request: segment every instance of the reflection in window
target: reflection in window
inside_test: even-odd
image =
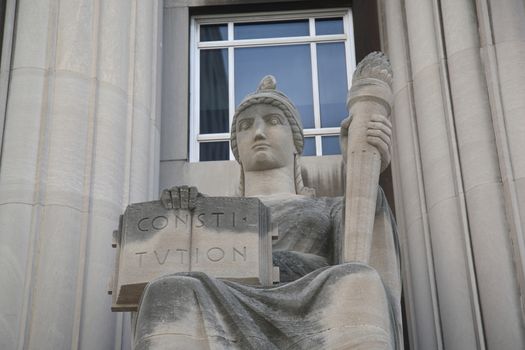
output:
[[[314,128],[314,118],[312,88],[310,50],[309,45],[285,45],[283,46],[240,48],[235,50],[235,106],[239,105],[241,101],[247,94],[252,92],[264,76],[271,74],[276,77],[279,90],[283,92],[293,101],[300,113],[304,128]]]
[[[327,43],[317,45],[318,63],[319,97],[320,101],[321,123],[321,127],[339,127],[341,122],[347,115],[346,105],[347,85],[347,81],[344,43]]]
[[[346,99],[349,79],[355,64],[353,54],[350,9],[336,9],[317,12],[296,12],[272,14],[261,14],[232,16],[231,20],[225,20],[223,16],[201,16],[193,19],[192,42],[194,58],[192,76],[191,106],[190,161],[227,159],[232,156],[228,149],[229,129],[235,109],[246,95],[253,92],[262,78],[270,74],[276,77],[279,90],[285,93],[294,103],[298,110],[306,133],[304,155],[336,154],[340,153],[338,138],[340,122],[347,116]]]
[[[222,141],[220,142],[203,142],[199,144],[200,150],[200,161],[224,160],[229,160],[229,141]]]
[[[236,23],[234,26],[234,40],[247,39],[276,38],[284,37],[309,36],[309,27],[308,20],[296,20],[294,21],[280,21],[252,23]]]
[[[208,25],[202,25],[200,29],[200,42],[213,41],[218,41],[227,40],[228,38],[227,24],[212,24]]]
[[[303,156],[314,156],[316,155],[315,138],[313,137],[305,137],[304,139],[304,143]]]
[[[229,131],[229,116],[228,77],[227,49],[215,49],[211,50],[202,50],[200,53],[200,134],[227,132]]]
[[[322,136],[322,141],[323,155],[332,155],[341,154],[339,138],[339,136]]]
[[[321,35],[340,34],[344,33],[343,18],[319,18],[321,19],[316,19],[315,23],[316,27],[316,35]]]

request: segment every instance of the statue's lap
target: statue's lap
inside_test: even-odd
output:
[[[337,349],[389,349],[393,342],[393,326],[390,319],[389,303],[384,286],[378,273],[368,265],[348,263],[317,270],[296,281],[277,287],[262,289],[214,279],[200,273],[178,274],[165,276],[150,283],[145,289],[137,317],[135,336],[135,349],[201,349],[216,348],[220,349],[275,348],[312,349],[316,348]]]

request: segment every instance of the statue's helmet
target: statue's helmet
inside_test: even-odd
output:
[[[231,148],[236,160],[240,163],[239,156],[239,152],[237,143],[236,124],[238,116],[250,106],[258,104],[266,104],[274,106],[282,110],[287,119],[292,131],[293,142],[298,155],[302,154],[304,146],[304,138],[302,126],[299,113],[297,109],[288,97],[283,93],[276,89],[276,81],[275,77],[268,75],[262,79],[256,91],[246,96],[237,108],[233,117],[231,129]]]

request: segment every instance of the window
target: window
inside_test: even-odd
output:
[[[327,155],[340,153],[338,138],[340,121],[346,117],[346,95],[355,65],[351,9],[346,9],[254,14],[244,14],[233,16],[202,16],[193,18],[191,25],[191,52],[190,155],[190,161],[224,160],[233,159],[229,145],[229,129],[235,108],[247,94],[253,92],[262,78],[270,73],[277,78],[277,88],[285,93],[295,104],[301,115],[305,137],[304,155]]]

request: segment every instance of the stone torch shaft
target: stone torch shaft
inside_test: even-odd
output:
[[[390,85],[379,79],[367,77],[362,72],[360,78],[354,80],[348,99],[348,106],[352,121],[349,127],[348,134],[345,201],[345,220],[343,254],[343,261],[348,262],[352,261],[365,263],[369,263],[372,241],[372,237],[381,165],[381,155],[375,146],[369,144],[367,138],[368,125],[373,114],[378,114],[388,117],[390,116],[392,101],[392,91]]]
[[[381,157],[376,147],[371,145],[367,141],[367,130],[371,115],[376,114],[386,115],[386,111],[383,105],[371,100],[363,99],[354,103],[350,109],[353,119],[349,127],[347,157],[345,213],[345,229],[344,262],[354,261],[368,263],[371,249],[373,227],[377,197],[379,178],[381,167]]]

